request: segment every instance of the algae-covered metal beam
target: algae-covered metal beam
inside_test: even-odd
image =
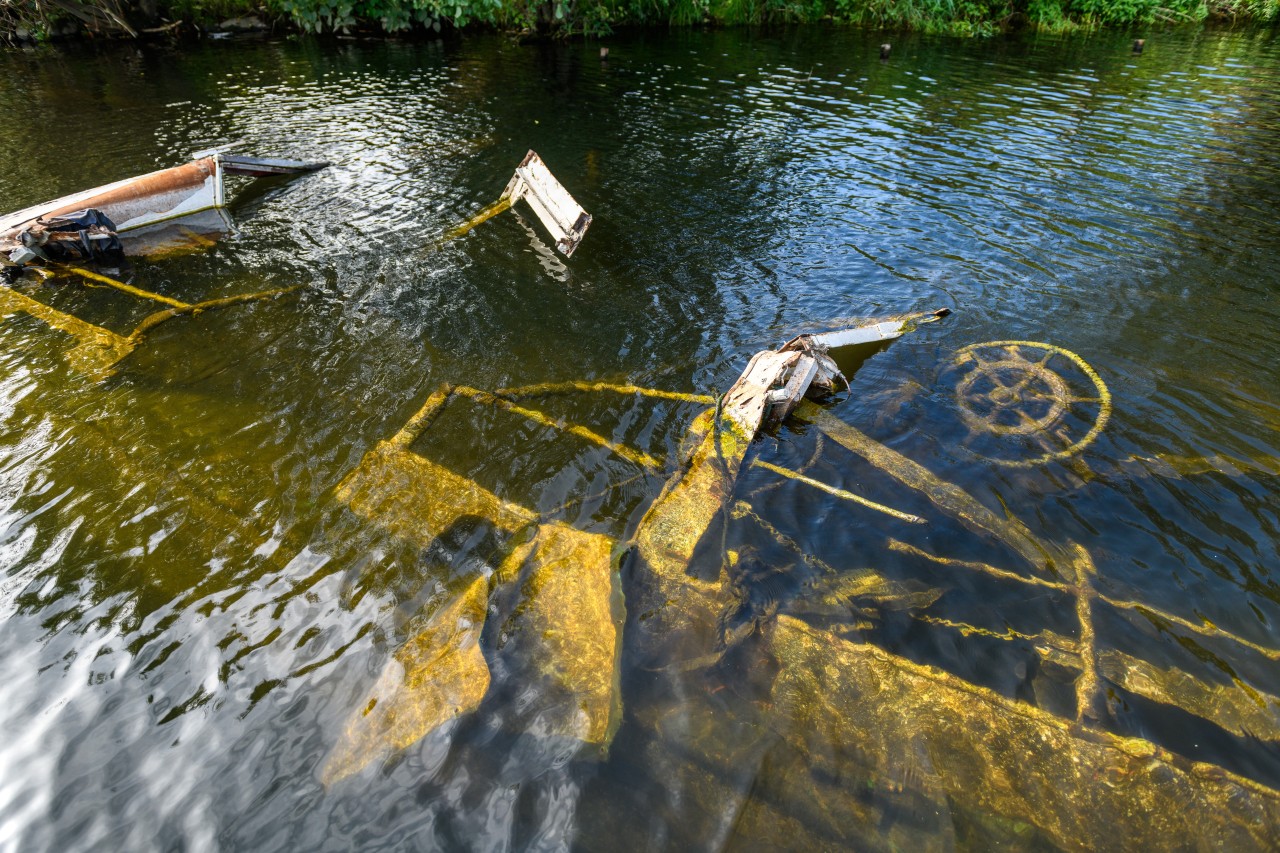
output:
[[[196,303],[186,303],[136,288],[97,273],[73,267],[70,271],[90,281],[111,287],[168,307],[148,315],[126,336],[87,322],[7,287],[0,287],[0,314],[25,313],[76,339],[77,345],[66,353],[65,358],[73,368],[95,379],[102,379],[111,375],[119,364],[141,344],[147,335],[163,322],[178,316],[197,315],[207,311],[252,302],[270,301],[300,290],[302,285],[214,299]]]
[[[817,406],[803,402],[796,411],[798,417],[819,427],[829,438],[867,461],[902,484],[926,495],[937,506],[975,533],[994,536],[1024,558],[1031,567],[1041,573],[1056,577],[1058,572],[1053,555],[1016,518],[998,516],[962,489],[940,478],[918,463],[882,444]]]
[[[0,286],[0,316],[6,316],[19,312],[25,313],[70,336],[76,340],[76,345],[65,354],[65,358],[73,368],[95,378],[109,374],[116,364],[134,350],[134,343],[128,338],[60,311],[10,288]]]

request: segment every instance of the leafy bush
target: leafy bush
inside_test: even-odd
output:
[[[1013,9],[1009,0],[835,0],[839,15],[852,22],[873,27],[911,29],[960,35],[991,35],[1012,15]]]
[[[834,19],[869,27],[979,36],[1026,23],[1043,30],[1060,31],[1091,26],[1203,20],[1206,16],[1267,21],[1280,20],[1280,0],[0,0],[0,40],[43,39],[70,23],[100,32],[128,32],[129,22],[152,20],[156,4],[165,18],[207,23],[260,11],[258,4],[293,21],[300,30],[313,33],[347,31],[356,26],[375,26],[388,34],[416,28],[439,32],[445,25],[460,29],[475,24],[548,34],[602,36],[623,25],[763,24]]]
[[[1209,12],[1213,17],[1232,19],[1252,19],[1265,22],[1280,20],[1280,0],[1215,0]]]
[[[1202,20],[1209,14],[1204,0],[1073,0],[1071,10],[1086,19],[1095,19],[1106,24],[1148,23],[1155,21],[1183,21]]]
[[[271,0],[277,10],[287,15],[304,31],[319,33],[327,31],[347,31],[359,21],[375,22],[386,32],[404,31],[417,24],[439,31],[444,21],[460,29],[474,22],[492,24],[503,7],[502,0]]]

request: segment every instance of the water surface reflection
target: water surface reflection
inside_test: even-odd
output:
[[[254,848],[659,846],[1087,846],[1137,791],[1170,816],[1163,829],[1262,846],[1273,816],[1220,809],[1221,823],[1177,824],[1220,802],[1153,782],[1120,760],[1097,778],[1065,780],[1052,756],[1090,749],[1060,733],[1077,721],[1076,673],[1044,649],[1046,637],[1079,637],[1076,544],[1088,554],[1097,647],[1189,676],[1171,706],[1107,656],[1085,728],[1152,743],[1174,762],[1204,762],[1260,788],[1280,789],[1274,678],[1278,632],[1276,341],[1277,53],[1268,31],[1170,33],[1135,58],[1124,39],[905,40],[886,64],[862,35],[800,30],[786,33],[679,33],[621,38],[602,65],[592,45],[519,46],[498,38],[422,44],[253,43],[4,56],[0,106],[38,119],[0,132],[2,210],[180,161],[188,152],[243,138],[246,150],[334,162],[305,180],[248,187],[233,207],[236,234],[203,254],[133,263],[133,283],[186,301],[306,283],[304,296],[169,322],[101,383],[67,366],[69,337],[20,312],[0,322],[0,600],[3,835],[23,849],[198,847]],[[981,534],[821,430],[793,421],[751,447],[758,457],[928,520],[920,530],[750,466],[731,497],[750,508],[712,526],[692,573],[712,577],[732,551],[735,603],[720,626],[740,641],[713,665],[659,668],[646,653],[637,574],[620,576],[629,620],[623,643],[620,726],[606,756],[537,732],[544,695],[500,662],[480,707],[343,784],[321,785],[323,762],[397,650],[472,577],[498,572],[510,543],[484,523],[465,524],[426,547],[336,501],[337,486],[444,381],[485,389],[568,380],[608,381],[703,394],[725,390],[754,351],[843,318],[946,306],[958,312],[869,357],[828,412],[951,483],[1054,550],[1055,570],[1038,574],[1011,540]],[[626,395],[580,394],[539,401],[540,409],[664,461],[648,472],[598,446],[489,406],[451,406],[412,450],[539,516],[623,542],[674,469],[698,406]],[[1017,469],[983,460],[956,406],[955,352],[991,339],[1046,341],[1085,356],[1115,395],[1109,426],[1073,460]],[[509,214],[434,252],[433,238],[489,202],[531,146],[596,218],[582,249],[566,264],[531,223]],[[34,295],[115,332],[133,327],[138,309],[114,293],[57,284]],[[987,795],[1024,765],[1096,805],[1075,828],[1052,823],[1069,807]],[[1036,728],[974,728],[981,718],[940,700],[958,683],[1036,709]],[[893,587],[823,604],[821,586],[869,570]],[[864,702],[866,660],[906,661],[876,685],[888,701]],[[825,707],[796,672],[831,663]],[[827,658],[813,652],[813,630],[844,638]],[[940,722],[933,733],[902,730],[912,712]],[[507,638],[489,628],[480,644],[491,662]],[[1040,586],[971,568],[978,565],[1049,580]],[[1054,749],[1029,762],[1040,730]]]

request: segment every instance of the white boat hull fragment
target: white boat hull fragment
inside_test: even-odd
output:
[[[299,173],[318,169],[328,164],[276,159],[253,158],[224,154],[212,154],[182,165],[130,178],[68,195],[14,212],[0,217],[0,252],[8,253],[20,245],[19,235],[39,219],[59,216],[86,209],[98,209],[115,224],[117,233],[123,234],[133,230],[225,206],[223,174],[258,176]]]

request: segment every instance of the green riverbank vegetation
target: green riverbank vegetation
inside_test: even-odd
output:
[[[1189,23],[1213,19],[1266,22],[1280,21],[1280,0],[0,0],[0,42],[38,42],[65,36],[178,36],[210,30],[264,29],[313,33],[427,33],[481,27],[545,36],[606,35],[619,27],[644,26],[750,25],[823,22],[827,24],[978,36],[1025,28],[1058,32],[1113,26]]]

